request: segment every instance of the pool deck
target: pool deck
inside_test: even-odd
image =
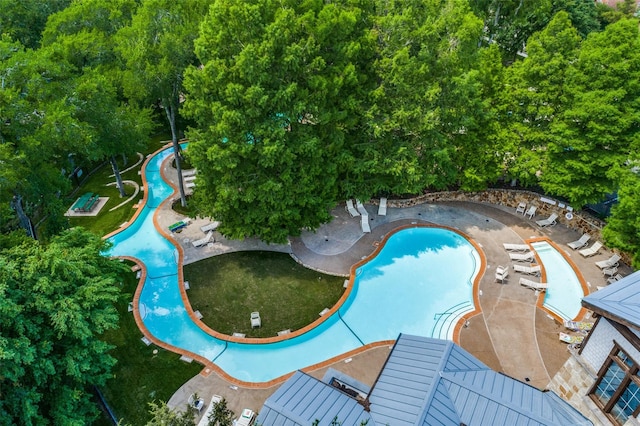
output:
[[[360,217],[350,218],[343,203],[332,211],[333,221],[320,227],[316,232],[304,232],[286,245],[269,245],[254,239],[242,241],[227,240],[216,232],[214,244],[196,249],[189,242],[203,237],[200,227],[209,220],[196,219],[175,238],[183,248],[186,264],[215,255],[240,250],[274,250],[289,253],[305,266],[332,274],[347,276],[353,264],[372,254],[384,236],[399,226],[414,223],[437,224],[457,229],[480,245],[487,259],[486,270],[479,284],[480,313],[470,319],[460,334],[460,345],[493,369],[543,390],[570,355],[566,344],[559,341],[558,334],[565,327],[537,306],[538,296],[532,291],[518,284],[519,275],[512,270],[505,284],[497,283],[493,277],[496,265],[508,266],[513,264],[501,243],[521,243],[528,239],[546,237],[563,249],[581,272],[591,292],[607,283],[595,262],[609,258],[611,253],[604,249],[596,256],[584,258],[565,244],[580,238],[578,233],[561,224],[540,229],[535,223],[536,217],[531,220],[514,212],[516,208],[469,202],[445,202],[435,204],[422,204],[406,208],[387,208],[387,216],[377,216],[377,206],[365,204],[370,219],[371,233],[363,234],[360,228]],[[277,389],[279,385],[263,388],[238,386],[215,373],[198,374],[175,392],[168,402],[170,407],[183,408],[190,394],[197,392],[208,404],[212,394],[219,394],[227,399],[229,408],[238,414],[244,407],[259,411],[266,399]],[[321,378],[329,366],[369,385],[373,384],[390,350],[390,345],[383,345],[322,366],[309,374]],[[171,209],[167,202],[157,214],[157,224],[166,227],[183,218]],[[175,182],[175,171],[166,162],[164,176]],[[621,271],[624,275],[632,270],[621,264]],[[589,312],[583,320],[591,320]]]

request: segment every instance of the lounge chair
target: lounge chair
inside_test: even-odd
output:
[[[506,268],[502,266],[497,266],[495,275],[496,281],[501,281],[499,282],[504,283],[508,276],[508,272],[509,272],[508,268]]]
[[[592,246],[586,249],[583,249],[578,252],[584,257],[589,257],[594,255],[598,253],[603,246],[599,241],[596,241]]]
[[[219,395],[214,394],[211,399],[209,404],[199,423],[198,422],[198,426],[207,426],[209,423],[209,416],[214,410],[217,404],[221,402],[223,398]]]
[[[617,273],[617,274],[607,279],[608,284],[612,284],[624,278],[625,277],[620,274],[621,273]]]
[[[524,214],[524,215],[530,217],[528,218],[532,219],[536,212],[537,208],[536,206],[531,206]]]
[[[361,216],[360,215],[360,214],[356,209],[354,206],[353,201],[354,200],[349,199],[347,200],[346,201],[346,208],[351,217]]]
[[[191,169],[187,170],[183,170],[182,173],[183,177],[187,177],[196,175],[197,171],[196,169]]]
[[[573,331],[585,333],[592,329],[594,324],[590,322],[573,321],[565,320],[564,323],[564,327],[568,329]]]
[[[359,200],[356,200],[356,207],[359,213],[363,216],[368,216],[368,212],[367,211],[363,205]]]
[[[526,210],[526,203],[522,202],[520,202],[516,209],[516,213],[520,213],[524,215]]]
[[[371,231],[370,227],[369,220],[368,216],[364,215],[362,215],[361,218],[361,226],[362,232],[366,233],[370,233]]]
[[[517,244],[503,243],[504,248],[508,251],[521,252],[525,252],[530,250],[530,246],[527,244]]]
[[[383,197],[379,199],[381,200],[380,201],[378,209],[378,216],[386,216],[387,206],[387,198]]]
[[[195,182],[191,181],[190,181],[185,184],[186,189],[187,188],[194,188],[196,186]]]
[[[556,224],[556,220],[559,216],[555,213],[553,213],[546,219],[536,221],[536,224],[541,227],[552,226]]]
[[[541,265],[527,266],[515,264],[513,266],[514,271],[517,272],[530,275],[539,276],[541,275]]]
[[[216,230],[219,227],[220,223],[219,221],[215,221],[203,226],[200,228],[202,232],[206,234],[207,232]]]
[[[184,182],[190,182],[195,181],[196,177],[195,175],[192,175],[188,176],[184,176],[183,179]]]
[[[603,269],[602,271],[604,275],[605,276],[609,276],[609,277],[613,276],[618,272],[618,268],[617,265],[612,267]]]
[[[254,328],[260,328],[261,326],[261,320],[259,312],[252,312],[250,316],[251,327]]]
[[[621,258],[618,254],[614,254],[608,259],[603,261],[595,262],[596,266],[597,266],[601,269],[611,268],[613,267],[617,267]]]
[[[589,234],[583,234],[578,240],[568,243],[568,246],[573,249],[576,250],[576,249],[580,249],[586,246],[591,237]]]
[[[509,256],[511,260],[524,262],[532,262],[535,260],[534,253],[531,251],[524,253],[509,253]]]
[[[543,291],[547,289],[547,283],[541,283],[530,280],[523,277],[522,276],[519,280],[519,284],[525,287],[538,291]]]
[[[571,344],[578,344],[582,343],[585,337],[586,336],[575,336],[560,332],[559,335],[559,339],[563,342]]]
[[[215,241],[213,237],[213,231],[209,231],[205,237],[201,239],[193,241],[192,243],[193,247],[200,247]]]

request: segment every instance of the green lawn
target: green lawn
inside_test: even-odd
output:
[[[277,332],[286,329],[296,330],[305,326],[319,318],[319,314],[324,308],[333,306],[342,295],[344,278],[326,275],[305,268],[294,261],[288,254],[272,252],[237,252],[213,257],[184,266],[184,277],[191,284],[188,296],[194,310],[199,310],[203,316],[202,321],[215,330],[225,334],[244,333],[249,337],[263,337],[276,336]],[[251,311],[259,311],[262,321],[262,329],[251,329],[250,322]]]

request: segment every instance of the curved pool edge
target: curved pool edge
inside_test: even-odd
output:
[[[401,225],[385,234],[372,253],[351,266],[348,286],[341,297],[327,313],[310,324],[287,335],[264,338],[240,338],[220,333],[212,329],[197,318],[191,306],[184,285],[183,268],[184,251],[180,244],[159,225],[158,214],[166,207],[166,203],[172,203],[178,190],[176,186],[165,174],[166,162],[173,158],[170,153],[162,162],[160,168],[161,178],[172,188],[172,193],[156,207],[153,216],[153,224],[159,234],[174,246],[178,253],[178,282],[180,294],[189,318],[203,331],[209,335],[222,341],[246,344],[266,344],[289,340],[307,333],[320,325],[338,311],[349,297],[353,288],[356,268],[370,261],[377,256],[389,238],[396,233],[406,229],[423,227],[445,229],[460,235],[471,244],[478,254],[480,264],[473,279],[472,290],[474,310],[467,312],[455,321],[452,340],[459,344],[462,327],[468,319],[482,313],[479,298],[479,285],[486,269],[486,258],[480,245],[460,230],[448,226],[424,223]],[[283,382],[295,372],[288,373],[268,381],[260,382],[245,382],[230,375],[212,361],[197,354],[162,341],[149,332],[142,319],[139,307],[140,296],[146,282],[147,268],[143,261],[131,256],[116,256],[136,263],[140,267],[141,275],[133,298],[133,312],[136,323],[143,335],[157,346],[201,363],[204,367],[200,374],[206,376],[214,372],[226,380],[240,386],[252,388],[268,388]],[[172,143],[168,143],[145,158],[141,174],[144,191],[144,195],[135,213],[125,226],[104,236],[103,239],[107,239],[129,228],[136,220],[147,205],[149,194],[146,169],[150,161],[158,154],[172,147]],[[393,344],[396,340],[384,340],[370,343],[301,369],[306,372],[314,371],[374,348]]]
[[[581,286],[583,292],[583,296],[586,296],[591,292],[579,268],[564,249],[547,237],[536,237],[534,238],[530,238],[524,241],[528,244],[539,242],[543,242],[547,243],[555,249],[567,262],[573,270]],[[552,317],[561,324],[563,324],[564,320],[563,318],[553,311],[544,306],[544,301],[545,297],[544,292],[539,292],[536,306]],[[546,271],[543,264],[536,251],[533,249],[537,264],[541,265],[541,282],[546,282]],[[588,310],[582,305],[577,315],[573,320],[583,319],[588,312]]]

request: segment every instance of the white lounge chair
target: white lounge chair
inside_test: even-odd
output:
[[[187,182],[186,181],[185,187],[188,188],[194,188],[196,186],[195,182],[191,181]]]
[[[196,177],[195,175],[192,175],[188,176],[183,176],[183,180],[186,182],[190,182],[195,181]]]
[[[578,240],[568,243],[567,245],[571,248],[575,250],[580,249],[586,246],[591,237],[589,234],[583,234]]]
[[[577,321],[565,320],[563,323],[564,327],[568,329],[573,331],[586,333],[586,332],[590,331],[593,327],[594,323],[581,321]]]
[[[535,258],[533,253],[534,252],[530,251],[526,253],[509,253],[509,256],[511,260],[524,262],[533,262]]]
[[[621,273],[617,273],[617,274],[607,279],[608,284],[612,284],[624,278],[625,277],[620,274]]]
[[[501,281],[499,282],[504,283],[508,276],[509,271],[508,268],[502,266],[498,266],[496,269],[495,277],[496,281]]]
[[[193,247],[197,248],[205,245],[211,242],[214,242],[213,233],[213,231],[209,231],[205,237],[201,239],[193,241],[192,243]]]
[[[584,257],[589,257],[594,255],[598,253],[603,246],[599,241],[596,241],[592,246],[586,249],[583,249],[578,252]]]
[[[197,172],[197,170],[195,169],[190,169],[188,170],[183,170],[182,173],[183,177],[185,177],[194,176]]]
[[[214,410],[216,405],[222,401],[222,396],[214,394],[211,399],[209,404],[199,423],[198,422],[198,426],[207,426],[209,423],[209,416]]]
[[[515,264],[513,266],[514,271],[517,272],[530,275],[539,276],[541,275],[541,265],[527,266]]]
[[[528,218],[532,219],[536,212],[537,208],[536,206],[531,206],[524,214],[524,215],[530,217]]]
[[[351,217],[361,216],[360,215],[360,214],[356,209],[354,206],[353,201],[354,200],[349,199],[347,200],[346,201],[346,208]]]
[[[575,336],[560,332],[559,335],[559,340],[560,340],[566,343],[573,344],[578,344],[582,343],[585,337],[586,336]]]
[[[543,291],[547,289],[547,283],[541,283],[530,280],[523,277],[521,277],[519,281],[520,285],[538,291]]]
[[[595,262],[596,266],[597,266],[601,269],[605,269],[615,267],[617,267],[621,258],[618,254],[614,254],[608,259],[603,261]]]
[[[361,218],[361,226],[362,232],[366,233],[370,233],[371,231],[370,227],[369,220],[368,216],[362,215]]]
[[[368,214],[367,210],[365,208],[362,203],[358,200],[356,200],[356,207],[359,213],[363,216],[367,216]]]
[[[261,326],[261,320],[259,312],[252,312],[250,316],[251,327],[254,328],[260,328]]]
[[[516,213],[520,213],[524,215],[526,210],[526,203],[522,202],[520,202],[516,209]]]
[[[559,216],[555,213],[553,213],[546,219],[536,221],[536,224],[541,227],[552,226],[556,224],[556,220]]]
[[[387,198],[383,197],[379,199],[381,200],[380,201],[378,209],[378,216],[386,216],[387,208]]]
[[[613,277],[618,271],[618,267],[616,266],[615,266],[608,268],[604,268],[602,271],[604,275],[605,276]]]
[[[503,243],[504,248],[508,251],[521,252],[525,252],[530,250],[530,246],[527,244],[517,244]]]
[[[201,227],[200,228],[202,232],[206,234],[206,233],[210,231],[214,231],[219,227],[220,223],[219,221],[214,221],[210,223]]]

